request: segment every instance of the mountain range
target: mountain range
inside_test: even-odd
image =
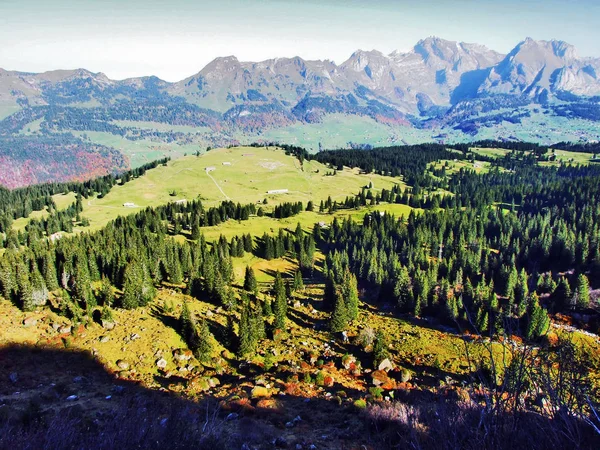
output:
[[[242,62],[233,56],[217,58],[196,74],[178,82],[170,83],[151,76],[118,81],[83,69],[54,71],[38,74],[0,70],[0,132],[0,160],[10,165],[19,161],[14,146],[38,146],[41,140],[59,136],[74,145],[79,141],[82,154],[101,151],[108,156],[115,150],[125,155],[124,165],[140,165],[144,160],[132,155],[127,144],[115,144],[107,135],[131,142],[145,143],[145,153],[155,143],[155,153],[165,154],[179,150],[266,140],[304,145],[310,148],[435,140],[459,141],[477,138],[524,139],[547,143],[563,140],[600,140],[600,58],[581,58],[574,47],[562,41],[539,41],[527,38],[506,55],[481,46],[431,37],[420,41],[408,52],[357,51],[339,66],[331,61],[310,61],[299,58],[277,58],[259,62]],[[11,173],[0,172],[0,182],[6,184]],[[8,141],[14,150],[7,153]]]

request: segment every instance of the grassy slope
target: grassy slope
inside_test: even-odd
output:
[[[133,213],[139,208],[124,208],[123,203],[130,202],[140,207],[155,206],[182,199],[190,200],[200,197],[206,206],[216,205],[228,198],[235,202],[246,203],[260,202],[267,197],[269,208],[278,203],[289,201],[301,201],[305,204],[311,199],[318,208],[319,202],[331,195],[332,199],[340,201],[349,195],[354,195],[372,180],[376,189],[390,188],[401,180],[377,175],[361,175],[355,170],[346,169],[335,176],[326,176],[327,167],[317,162],[305,162],[303,171],[297,158],[285,155],[281,150],[258,148],[241,148],[213,150],[199,157],[189,156],[170,162],[167,167],[161,166],[122,186],[115,186],[107,196],[101,199],[91,199],[84,204],[83,216],[90,219],[92,229],[97,229],[118,216]],[[267,195],[267,190],[289,189],[289,194]],[[210,174],[214,181],[206,174],[205,167],[216,167]],[[230,162],[231,166],[223,166],[222,162]],[[175,197],[169,194],[176,190]]]
[[[592,154],[588,153],[559,150],[553,150],[546,155],[553,153],[556,155],[556,161],[551,161],[541,162],[540,165],[545,166],[556,166],[561,162],[579,164],[589,164]],[[483,156],[501,158],[509,152],[509,150],[498,148],[479,148],[475,147],[470,149],[475,153]]]
[[[29,217],[16,219],[13,223],[12,227],[17,231],[25,230],[24,229],[31,219],[39,219],[44,218],[48,216],[48,212],[45,208],[43,211],[35,211],[31,213]],[[63,210],[75,202],[75,194],[71,192],[67,194],[57,194],[53,196],[54,201],[58,211]]]

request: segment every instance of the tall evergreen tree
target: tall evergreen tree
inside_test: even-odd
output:
[[[336,294],[336,300],[333,312],[332,313],[330,319],[329,327],[332,332],[342,332],[347,328],[349,319],[347,310],[346,303],[340,290]]]
[[[280,272],[278,271],[275,279],[274,286],[273,291],[274,289],[275,300],[273,306],[273,310],[275,317],[274,324],[275,328],[284,330],[286,325],[287,311],[287,300],[285,292],[285,288]]]
[[[574,295],[576,302],[577,306],[581,308],[588,308],[590,301],[590,293],[589,280],[584,274],[580,273],[577,278]]]

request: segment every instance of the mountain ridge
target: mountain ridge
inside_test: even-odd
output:
[[[32,148],[31,141],[41,142],[57,134],[67,134],[105,147],[70,142],[82,152],[108,147],[124,152],[134,166],[148,162],[146,155],[175,156],[205,148],[257,142],[277,142],[305,146],[314,151],[322,148],[444,141],[458,142],[473,139],[528,140],[541,143],[600,140],[600,82],[600,58],[581,58],[573,46],[563,41],[538,41],[528,38],[520,42],[506,56],[481,45],[429,37],[419,41],[408,51],[385,54],[377,50],[357,50],[340,64],[327,60],[306,60],[300,57],[273,58],[258,62],[241,61],[233,55],[216,58],[196,73],[178,82],[168,82],[152,76],[112,80],[103,73],[81,69],[48,71],[40,74],[0,70],[0,155],[12,155],[14,140],[7,139],[18,134],[22,148]],[[143,143],[142,153],[130,142]]]

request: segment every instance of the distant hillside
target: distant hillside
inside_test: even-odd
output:
[[[600,59],[580,57],[573,46],[561,41],[536,41],[529,38],[520,43],[506,56],[480,45],[455,42],[431,37],[420,41],[408,52],[385,55],[377,51],[357,51],[346,61],[338,65],[331,61],[307,61],[300,58],[277,58],[260,62],[242,62],[233,56],[217,58],[196,74],[176,83],[165,82],[153,76],[116,81],[103,74],[80,69],[55,71],[37,74],[0,70],[0,139],[22,134],[39,143],[57,135],[77,143],[77,148],[100,146],[116,149],[134,168],[162,156],[175,157],[204,150],[209,147],[256,142],[276,142],[299,145],[314,151],[322,148],[359,147],[432,141],[459,142],[477,139],[527,140],[546,144],[562,141],[600,141]],[[32,155],[8,158],[6,145],[1,145],[0,156],[7,162],[0,171],[0,180],[17,177],[9,186],[54,179],[79,178],[59,163],[44,177],[20,176],[13,166],[18,162],[35,167],[44,159]],[[95,164],[106,172],[121,169],[126,163],[117,160]]]

